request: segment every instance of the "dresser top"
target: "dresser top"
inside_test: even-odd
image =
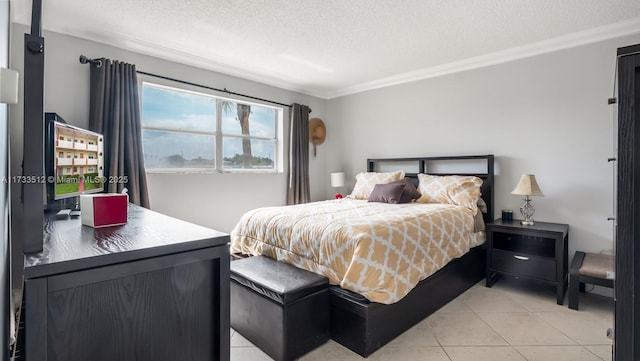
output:
[[[228,234],[200,226],[155,212],[130,203],[128,210],[128,221],[126,225],[98,228],[94,228],[81,224],[80,217],[60,220],[55,219],[55,214],[45,214],[43,252],[25,255],[25,277],[30,278],[97,267],[140,259],[222,245],[226,246],[229,241]]]

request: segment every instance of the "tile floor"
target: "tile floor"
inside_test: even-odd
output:
[[[492,288],[485,288],[484,280],[370,356],[367,360],[384,361],[388,360],[427,361],[547,361],[592,361],[611,360],[612,342],[606,336],[606,330],[613,325],[613,299],[590,293],[581,295],[579,312],[567,308],[567,298],[564,306],[556,305],[554,288],[501,277]],[[302,361],[348,361],[365,359],[331,340],[324,345],[302,357]],[[272,360],[233,329],[231,333],[231,361],[251,361]]]

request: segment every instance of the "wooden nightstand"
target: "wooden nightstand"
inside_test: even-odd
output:
[[[568,274],[568,241],[569,225],[536,221],[533,226],[522,226],[518,220],[506,222],[499,219],[486,225],[487,251],[486,286],[491,287],[498,275],[507,275],[522,279],[527,279],[539,281],[555,286],[557,290],[557,303],[562,306],[567,286]]]

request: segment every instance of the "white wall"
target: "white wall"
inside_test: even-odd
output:
[[[522,197],[509,194],[523,173],[534,173],[545,196],[533,198],[536,220],[570,224],[569,250],[571,255],[577,250],[598,252],[613,249],[613,223],[606,219],[614,214],[613,167],[606,159],[615,155],[614,144],[614,106],[607,105],[607,98],[613,96],[616,48],[640,42],[640,35],[573,48],[497,65],[370,91],[328,100],[327,118],[334,133],[328,140],[327,171],[346,170],[350,189],[354,186],[354,175],[365,169],[367,158],[491,154],[496,155],[496,218],[500,216],[500,209],[513,209],[518,216]]]
[[[81,54],[91,58],[104,57],[136,64],[138,70],[219,88],[226,88],[232,91],[288,104],[299,103],[310,106],[313,111],[309,116],[325,118],[325,100],[221,74],[123,50],[118,48],[57,33],[44,32],[45,44],[45,111],[57,113],[68,122],[78,126],[86,127],[88,123],[89,107],[89,67],[79,63],[78,58]],[[151,209],[224,232],[230,232],[239,218],[245,211],[260,206],[285,205],[287,173],[278,174],[148,174]],[[318,149],[318,157],[310,161],[311,197],[315,200],[324,198],[327,179],[325,168],[325,149],[321,145]],[[11,163],[14,173],[19,172],[22,152],[22,110],[11,115]],[[13,33],[12,62],[21,69],[23,61],[23,36],[29,29],[25,26],[13,23]],[[289,112],[285,111],[285,139],[288,143]],[[19,198],[13,197],[14,203],[19,203]]]

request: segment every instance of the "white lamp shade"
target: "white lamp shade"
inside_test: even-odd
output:
[[[13,70],[4,68],[0,68],[0,103],[11,104],[16,104],[18,101],[18,73]]]
[[[510,194],[518,195],[539,196],[544,196],[538,185],[534,174],[526,174],[522,175],[515,189]]]
[[[336,173],[331,173],[331,187],[343,187],[345,184],[346,177],[344,172],[334,172]]]

